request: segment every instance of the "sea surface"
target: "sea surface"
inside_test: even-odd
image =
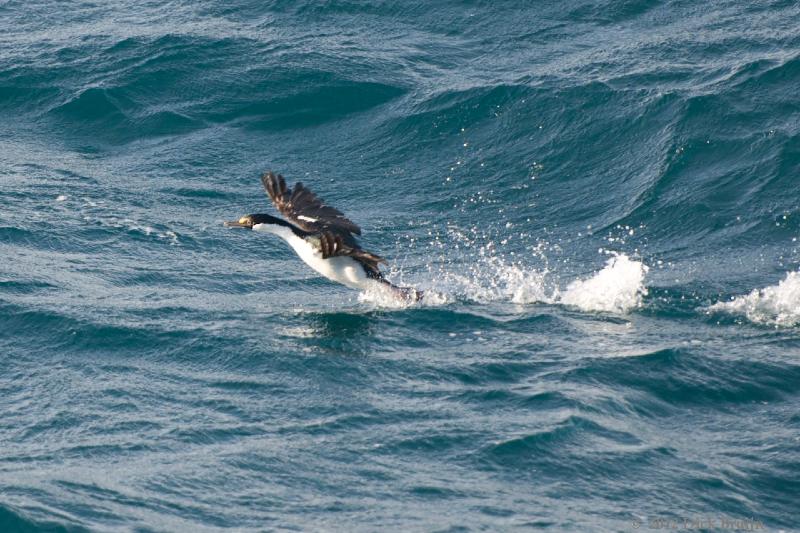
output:
[[[0,532],[169,531],[576,531],[800,529],[800,4],[792,1],[579,0],[551,1],[152,1],[0,0]],[[281,239],[223,226],[223,221],[258,212],[274,214],[258,179],[268,169],[303,183],[364,228],[362,246],[389,259],[388,278],[427,291],[423,302],[411,305],[335,285],[307,268]]]

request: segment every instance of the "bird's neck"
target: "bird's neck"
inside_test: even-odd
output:
[[[301,237],[301,236],[293,225],[279,219],[275,220],[280,220],[281,224],[265,222],[257,224],[252,227],[254,231],[264,232],[274,234],[282,238],[287,241],[289,241],[294,237]]]
[[[251,216],[255,222],[253,229],[257,231],[272,233],[286,238],[290,235],[295,235],[302,238],[306,232],[286,221],[268,214],[256,214]]]

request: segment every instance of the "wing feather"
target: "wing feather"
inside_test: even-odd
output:
[[[260,178],[269,197],[280,213],[293,223],[305,231],[318,232],[328,230],[341,233],[360,235],[361,231],[360,227],[348,219],[341,211],[326,204],[300,182],[296,183],[293,189],[289,189],[282,175],[277,175],[272,172],[267,172]]]
[[[364,250],[359,247],[353,235],[361,235],[361,229],[340,211],[326,204],[300,182],[296,183],[293,189],[288,188],[282,175],[267,171],[260,179],[270,199],[278,211],[291,222],[305,231],[317,234],[319,238],[318,246],[323,258],[339,256],[349,256],[359,262],[371,278],[384,279],[378,264],[387,262],[381,257]]]
[[[319,248],[322,254],[323,259],[339,256],[347,256],[351,257],[363,265],[366,271],[370,277],[381,279],[382,275],[379,268],[379,263],[388,263],[385,259],[375,254],[366,251],[355,245],[351,245],[346,242],[341,235],[326,231],[321,234],[319,238]]]

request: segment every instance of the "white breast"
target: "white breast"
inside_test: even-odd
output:
[[[362,290],[372,289],[377,282],[367,276],[361,264],[352,258],[345,256],[340,256],[323,259],[321,253],[312,244],[296,235],[288,228],[271,224],[258,224],[253,226],[253,230],[275,234],[287,241],[301,259],[313,269],[328,279],[345,285],[351,288]]]

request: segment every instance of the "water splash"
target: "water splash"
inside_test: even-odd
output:
[[[501,257],[485,256],[469,264],[446,265],[439,268],[432,277],[432,283],[425,284],[436,288],[440,300],[448,301],[455,300],[465,300],[483,303],[494,301],[509,301],[520,304],[541,303],[551,303],[558,297],[558,289],[550,272],[547,268],[538,269],[525,266],[518,262],[508,262]]]
[[[540,303],[572,306],[588,312],[609,312],[623,314],[640,307],[648,291],[643,281],[650,267],[621,253],[603,252],[611,255],[604,268],[587,278],[571,281],[564,290],[558,263],[551,264],[547,255],[560,252],[558,246],[542,241],[528,248],[526,254],[503,251],[504,239],[483,239],[472,230],[466,232],[449,227],[447,253],[440,253],[439,260],[428,265],[422,279],[411,280],[406,278],[402,269],[393,272],[390,277],[404,279],[407,283],[427,290],[421,305],[441,305],[459,301],[483,303],[501,301],[524,305]],[[397,302],[386,302],[374,295],[363,295],[361,299],[381,306],[397,307]],[[433,241],[434,249],[444,252],[439,239]]]
[[[448,225],[445,233],[441,234],[430,231],[425,256],[435,259],[426,265],[421,279],[415,280],[426,292],[427,305],[448,303],[454,301],[471,301],[476,302],[509,301],[520,304],[541,302],[550,303],[558,294],[556,279],[551,272],[546,252],[552,248],[549,243],[542,241],[526,246],[524,252],[508,250],[510,241],[521,241],[530,236],[523,233],[507,234],[508,225],[500,232],[495,232],[490,229],[473,227],[466,229]],[[412,240],[409,244],[421,244]],[[397,274],[403,277],[402,269]]]
[[[420,305],[420,302],[410,299],[401,298],[387,287],[378,285],[374,289],[366,290],[358,293],[358,302],[365,304],[381,309],[404,309]],[[428,293],[423,300],[425,305],[436,304],[440,305],[445,302],[439,302],[435,299],[428,300]]]
[[[611,312],[623,314],[641,306],[643,297],[647,295],[647,289],[644,284],[644,279],[649,268],[640,261],[633,260],[623,254],[618,254],[610,258],[603,269],[586,280],[576,280],[570,283],[561,297],[560,302],[564,304],[577,307],[584,311],[598,311]]]
[[[721,312],[745,317],[749,320],[757,324],[771,325],[777,327],[792,327],[800,325],[800,272],[789,272],[786,277],[776,285],[754,290],[748,294],[735,297],[731,300],[714,304],[707,308],[708,313]]]

